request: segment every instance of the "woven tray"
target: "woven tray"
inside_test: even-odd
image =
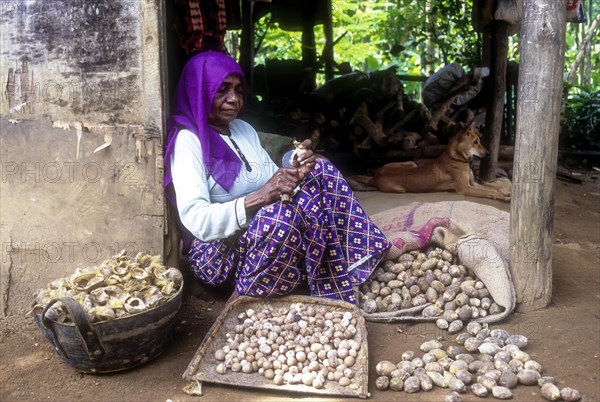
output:
[[[228,305],[224,309],[203,340],[183,375],[184,379],[188,381],[198,381],[243,387],[314,394],[365,398],[369,397],[368,390],[368,356],[367,333],[364,318],[356,306],[342,301],[304,296],[287,296],[279,298],[263,299],[241,296]],[[234,330],[238,314],[249,308],[258,311],[268,305],[274,308],[288,306],[293,303],[300,303],[327,306],[340,311],[350,311],[357,320],[357,333],[354,339],[361,343],[361,348],[358,352],[354,368],[356,372],[351,384],[346,387],[340,385],[335,381],[326,381],[324,387],[319,389],[301,384],[290,384],[276,385],[270,380],[257,373],[248,374],[229,371],[225,374],[219,374],[215,370],[218,363],[214,356],[216,349],[226,344],[226,333]]]

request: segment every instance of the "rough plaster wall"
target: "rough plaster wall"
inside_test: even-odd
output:
[[[162,90],[158,25],[161,0],[1,0],[0,5],[0,189],[0,235],[2,258],[0,268],[0,315],[25,313],[31,303],[33,292],[51,280],[70,274],[78,264],[84,266],[98,263],[122,249],[162,253],[164,229],[164,206],[162,188]]]

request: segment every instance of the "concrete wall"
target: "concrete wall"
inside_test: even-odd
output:
[[[35,291],[52,280],[70,274],[78,266],[94,265],[124,248],[134,252],[162,253],[165,230],[165,216],[162,183],[163,84],[161,62],[162,0],[1,0],[0,5],[0,195],[0,239],[1,245],[0,290],[0,316],[25,313],[30,306]]]

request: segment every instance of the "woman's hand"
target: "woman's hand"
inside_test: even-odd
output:
[[[312,143],[310,139],[305,139],[301,144],[297,145],[297,151],[294,157],[293,163],[295,167],[300,168],[300,174],[302,179],[314,168],[315,164],[316,156],[312,150]]]
[[[306,175],[314,168],[315,164],[316,156],[311,149],[312,143],[309,138],[297,146],[298,151],[294,156],[293,167],[289,168],[280,168],[259,190],[245,197],[245,206],[247,213],[252,214],[263,206],[268,205],[281,200],[282,195],[292,196],[296,187],[300,184]]]
[[[268,205],[280,200],[282,194],[293,195],[294,190],[301,182],[304,177],[302,170],[305,167],[293,167],[291,168],[281,168],[259,189],[255,192],[247,196],[245,200],[245,207],[247,212],[253,213],[263,206]]]

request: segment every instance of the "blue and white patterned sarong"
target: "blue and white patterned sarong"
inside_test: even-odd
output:
[[[390,243],[363,210],[348,184],[336,167],[326,160],[317,159],[315,168],[306,177],[293,202],[288,204],[277,202],[261,208],[255,215],[246,230],[230,238],[207,242],[195,239],[188,254],[188,260],[196,276],[208,285],[220,286],[233,278],[238,294],[260,297],[264,297],[288,294],[307,280],[311,295],[355,302],[353,286],[365,282],[390,247]]]

